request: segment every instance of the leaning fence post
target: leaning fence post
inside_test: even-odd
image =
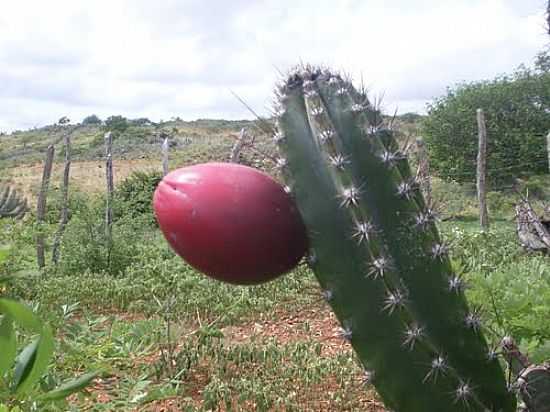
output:
[[[480,223],[482,230],[486,230],[489,226],[488,213],[486,201],[486,165],[487,143],[487,136],[485,119],[484,114],[482,109],[477,109],[476,113],[478,129],[478,137],[479,141],[478,144],[477,167],[477,192],[479,205]]]
[[[245,128],[242,128],[240,132],[239,136],[236,140],[232,148],[229,161],[232,163],[239,163],[239,159],[240,153],[242,149],[246,142],[245,143],[246,136],[246,132]]]
[[[36,235],[37,263],[39,268],[45,268],[45,253],[44,229],[43,224],[45,219],[48,188],[52,170],[55,148],[53,144],[50,144],[47,149],[42,178],[41,187],[38,198],[37,205],[37,223],[38,231]]]
[[[65,158],[62,187],[62,202],[60,216],[59,226],[54,239],[52,250],[52,262],[57,265],[59,258],[59,249],[63,233],[68,220],[68,195],[69,179],[71,160],[71,151],[70,140],[71,134],[69,131],[64,137]]]

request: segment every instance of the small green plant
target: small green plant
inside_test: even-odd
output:
[[[68,381],[44,393],[38,387],[39,382],[48,369],[54,352],[54,340],[50,326],[43,323],[26,305],[14,300],[0,298],[0,361],[0,408],[7,410],[12,407],[21,409],[40,410],[43,405],[64,399],[71,394],[84,389],[95,377],[97,373],[89,373]],[[16,325],[32,335],[31,341],[18,353],[17,348],[18,340],[16,332]]]

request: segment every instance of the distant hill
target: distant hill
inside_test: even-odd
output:
[[[255,145],[259,145],[260,150],[272,151],[270,138],[262,130],[261,121],[242,120],[200,119],[192,121],[172,120],[154,124],[147,119],[128,120],[118,116],[111,116],[112,126],[115,131],[113,153],[116,158],[127,160],[159,157],[162,140],[165,136],[169,137],[171,152],[177,156],[189,155],[193,154],[193,160],[223,160],[229,153],[231,147],[243,127],[255,136]],[[25,131],[21,131],[0,135],[0,169],[34,163],[43,161],[44,154],[49,144],[60,141],[67,132],[74,129],[72,133],[72,147],[73,161],[86,161],[102,159],[104,154],[104,134],[107,127],[103,124],[54,125]],[[422,116],[414,113],[406,113],[395,118],[394,126],[403,135],[415,135]],[[62,150],[57,150],[57,160],[62,161]]]
[[[198,163],[213,161],[228,161],[232,148],[241,129],[246,128],[248,135],[254,138],[254,147],[245,147],[241,152],[239,162],[262,170],[273,176],[278,176],[275,161],[278,155],[270,134],[265,133],[272,120],[257,121],[243,120],[233,121],[217,119],[200,119],[192,121],[173,120],[156,124],[146,119],[126,120],[119,116],[112,116],[110,126],[114,130],[113,153],[115,186],[135,171],[161,170],[161,143],[167,135],[170,143],[169,164],[170,169]],[[105,184],[105,159],[104,136],[107,127],[103,124],[56,125],[0,135],[0,183],[7,183],[18,189],[34,206],[40,185],[44,159],[48,145],[55,143],[56,151],[56,162],[52,169],[51,188],[55,191],[59,190],[63,169],[64,152],[61,141],[64,135],[72,131],[71,145],[72,158],[71,175],[72,189],[87,192],[103,192]],[[416,136],[420,118],[407,114],[393,119],[394,127],[400,137]]]
[[[178,151],[192,144],[203,144],[215,146],[222,144],[230,147],[236,136],[243,127],[251,130],[258,130],[256,122],[247,120],[232,121],[224,120],[201,119],[193,121],[169,121],[157,124],[148,123],[135,125],[130,120],[125,129],[115,134],[113,146],[114,156],[125,159],[134,159],[160,156],[160,146],[164,137],[169,135],[172,150]],[[72,133],[72,152],[74,161],[87,160],[96,160],[102,158],[104,153],[104,139],[105,127],[101,125],[80,125],[50,126],[24,131],[19,131],[9,134],[0,136],[0,168],[7,168],[42,161],[46,150],[49,144],[60,141],[67,132],[74,129]],[[58,150],[58,160],[61,160],[62,153]]]

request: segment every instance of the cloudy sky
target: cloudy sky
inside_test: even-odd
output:
[[[423,111],[427,101],[443,93],[446,87],[460,81],[490,78],[511,71],[521,63],[530,64],[534,56],[548,41],[544,25],[545,0],[176,0],[20,0],[3,2],[0,17],[0,132],[51,124],[64,115],[77,122],[93,112],[103,118],[115,114],[159,120],[178,116],[187,120],[199,118],[251,118],[250,114],[230,91],[235,92],[260,114],[268,114],[273,84],[280,75],[299,62],[321,63],[350,73],[358,82],[362,80],[376,96],[383,93],[386,111]]]

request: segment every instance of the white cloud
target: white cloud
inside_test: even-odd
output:
[[[521,63],[528,63],[548,40],[544,30],[544,0],[421,0],[417,2],[373,0],[302,0],[220,1],[180,0],[132,0],[81,2],[58,0],[40,2],[24,0],[5,4],[0,19],[0,131],[52,123],[64,114],[77,121],[92,112],[104,117],[113,114],[156,119],[177,116],[188,119],[200,117],[238,118],[251,116],[231,94],[232,89],[260,113],[266,113],[271,101],[271,89],[279,74],[300,61],[324,64],[343,70],[364,81],[375,93],[385,93],[386,109],[391,110],[397,105],[401,111],[422,110],[426,101],[444,92],[445,87],[460,81],[488,78],[511,71]]]

